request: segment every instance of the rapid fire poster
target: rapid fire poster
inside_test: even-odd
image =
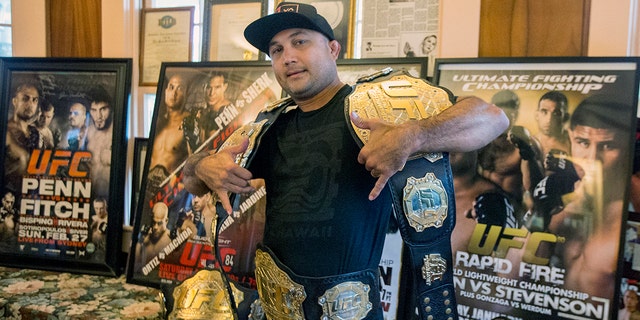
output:
[[[635,135],[638,88],[638,61],[632,58],[586,58],[580,61],[555,59],[484,60],[438,59],[436,82],[460,97],[475,95],[502,108],[510,119],[509,129],[487,146],[475,152],[451,155],[456,197],[456,226],[453,236],[453,261],[459,315],[463,319],[492,319],[500,316],[511,319],[612,319],[617,314],[621,243],[621,231],[626,224],[628,188]]]
[[[279,99],[282,91],[273,74],[269,62],[244,62],[242,63],[165,63],[162,68],[147,155],[140,198],[136,212],[133,240],[128,266],[127,278],[129,282],[156,287],[173,287],[201,270],[221,267],[231,279],[246,287],[256,288],[253,270],[254,249],[262,236],[266,195],[264,183],[258,180],[253,182],[257,191],[235,198],[234,210],[222,224],[218,240],[219,260],[212,248],[212,223],[216,213],[216,202],[211,193],[200,196],[192,195],[184,188],[182,170],[186,160],[193,153],[216,151],[237,128],[254,120],[260,110]]]
[[[97,61],[25,60],[3,60],[4,82],[3,116],[7,117],[2,131],[4,135],[3,154],[0,218],[0,254],[14,257],[2,259],[5,264],[39,268],[73,270],[77,272],[119,274],[116,256],[120,251],[120,241],[123,197],[111,193],[113,183],[123,187],[124,176],[114,176],[112,172],[123,172],[124,162],[115,162],[112,158],[114,152],[122,152],[125,143],[123,138],[126,91],[129,75],[123,72],[131,62]],[[47,264],[47,259],[58,260]]]

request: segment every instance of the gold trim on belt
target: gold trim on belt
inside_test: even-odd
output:
[[[272,257],[267,253],[259,249],[256,251],[255,264],[255,275],[257,283],[257,287],[263,310],[268,319],[277,320],[305,320],[304,311],[302,305],[307,296],[302,285],[296,283],[282,270],[278,267]]]
[[[200,270],[196,274],[182,282],[173,292],[174,302],[174,307],[168,318],[171,320],[186,319],[195,320],[207,320],[211,319],[226,320],[232,320],[236,319],[232,310],[229,296],[222,278],[223,276],[219,270]],[[244,293],[231,284],[236,304],[240,304],[244,298]]]

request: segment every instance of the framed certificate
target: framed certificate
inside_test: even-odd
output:
[[[142,86],[156,86],[158,80],[161,63],[170,61],[187,62],[191,60],[191,53],[194,7],[179,7],[175,8],[164,8],[142,9],[140,45],[140,69],[139,84]]]

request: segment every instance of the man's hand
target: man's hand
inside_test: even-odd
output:
[[[375,200],[384,188],[387,182],[394,174],[402,169],[411,153],[411,137],[407,134],[398,126],[392,125],[376,119],[364,119],[360,117],[354,111],[350,115],[351,119],[358,128],[370,130],[369,140],[363,147],[358,156],[358,162],[364,165],[366,170],[370,171],[372,176],[378,178],[374,187],[369,195],[369,200]]]
[[[215,193],[226,211],[232,213],[232,208],[228,197],[229,192],[234,193],[247,193],[255,190],[250,184],[250,180],[252,179],[252,175],[250,171],[240,166],[235,162],[236,156],[245,152],[249,143],[249,139],[244,139],[242,143],[228,147],[199,161],[195,168],[196,176],[211,190]]]

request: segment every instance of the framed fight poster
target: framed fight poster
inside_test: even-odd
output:
[[[142,173],[144,170],[145,159],[146,157],[148,145],[148,138],[136,137],[134,140],[133,170],[132,180],[133,180],[131,200],[131,207],[130,212],[135,213],[137,206],[137,201],[139,197],[140,189],[142,182]],[[134,225],[134,215],[132,214],[130,216],[130,225]]]
[[[114,276],[119,273],[124,201],[125,162],[122,156],[126,151],[125,128],[131,78],[131,59],[64,59],[42,58],[3,58],[0,62],[1,99],[0,120],[4,142],[0,147],[3,156],[0,176],[2,200],[0,231],[0,264],[13,267],[34,268]]]
[[[163,63],[161,70],[161,80],[158,85],[151,129],[142,177],[142,183],[137,208],[127,271],[127,282],[164,288],[179,284],[200,270],[221,267],[235,282],[248,287],[256,287],[253,272],[253,259],[256,244],[261,240],[264,223],[265,190],[263,182],[254,181],[256,192],[235,198],[234,210],[224,224],[218,239],[219,260],[212,249],[211,236],[211,225],[217,211],[211,193],[200,196],[192,195],[184,189],[182,172],[186,159],[192,154],[217,150],[237,128],[254,120],[258,112],[281,97],[282,90],[276,80],[270,64],[264,61],[238,62]]]
[[[462,319],[475,319],[487,317],[577,319],[617,319],[627,226],[629,187],[634,151],[638,97],[639,58],[623,57],[601,58],[553,58],[437,59],[435,81],[459,96],[475,95],[502,108],[510,120],[509,129],[485,147],[474,152],[451,155],[454,177],[466,190],[456,189],[457,224],[453,235],[454,271],[459,313]]]
[[[353,86],[360,78],[372,75],[388,67],[392,67],[394,71],[404,69],[412,76],[424,79],[426,77],[427,67],[427,60],[423,58],[373,58],[369,59],[341,59],[337,60],[338,71],[340,79],[345,83]]]

